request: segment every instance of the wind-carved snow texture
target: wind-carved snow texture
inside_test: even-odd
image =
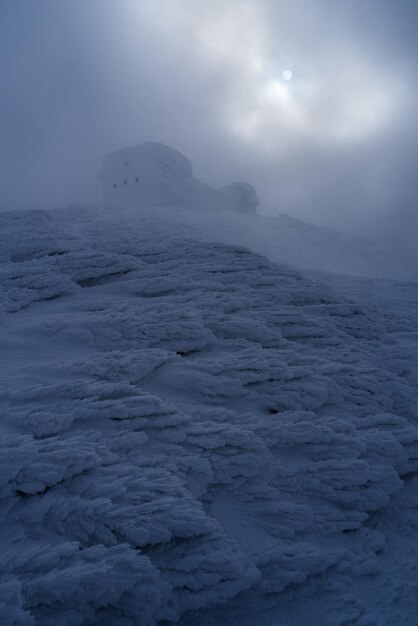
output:
[[[381,610],[349,590],[353,582],[383,581],[388,537],[380,526],[382,518],[393,528],[400,518],[403,536],[416,532],[418,499],[412,495],[418,464],[416,330],[397,317],[358,303],[286,266],[279,266],[244,248],[148,234],[85,222],[77,236],[70,236],[60,213],[1,214],[0,312],[2,440],[0,483],[2,532],[0,603],[1,626],[35,624],[40,626],[190,624],[306,624],[305,605],[312,624],[416,624],[418,571],[410,566],[410,586],[400,610],[386,588],[380,587]]]

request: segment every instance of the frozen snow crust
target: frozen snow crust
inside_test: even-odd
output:
[[[374,306],[370,294],[361,306],[352,294],[345,298],[337,289],[241,247],[189,239],[155,229],[148,222],[131,224],[97,220],[94,213],[76,209],[66,212],[0,213],[0,359],[2,423],[0,481],[1,507],[0,623],[4,626],[203,624],[416,625],[418,612],[416,543],[418,522],[417,331],[415,309]],[[403,285],[405,295],[416,298],[416,285]],[[396,572],[406,570],[405,581],[398,580]]]

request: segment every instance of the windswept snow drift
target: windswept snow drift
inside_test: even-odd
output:
[[[418,259],[411,258],[398,249],[394,250],[370,241],[366,238],[354,236],[328,228],[320,228],[283,215],[273,217],[239,214],[232,211],[199,211],[182,207],[144,206],[113,211],[81,207],[67,208],[68,228],[77,233],[80,229],[80,221],[89,220],[113,222],[117,228],[123,225],[128,230],[133,227],[145,234],[197,239],[209,243],[215,241],[223,243],[244,246],[264,255],[274,262],[285,263],[301,269],[340,273],[357,276],[416,281],[418,276]]]
[[[203,624],[400,624],[415,625],[418,612],[416,546],[404,537],[416,537],[418,524],[416,482],[418,468],[417,361],[418,330],[412,308],[384,310],[384,288],[378,310],[369,294],[368,306],[356,304],[353,278],[350,299],[286,266],[277,265],[245,248],[184,238],[181,221],[177,235],[146,214],[134,222],[98,221],[92,213],[76,211],[1,214],[0,317],[0,360],[2,421],[0,614],[2,625],[150,625],[158,623]],[[398,580],[398,555],[405,559],[407,586]],[[416,298],[416,285],[404,285],[405,298]],[[367,600],[366,590],[379,600],[374,608]]]

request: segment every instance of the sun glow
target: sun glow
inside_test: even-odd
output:
[[[287,86],[281,82],[277,80],[273,80],[268,82],[265,90],[267,98],[276,99],[282,102],[289,100],[290,95]]]
[[[126,0],[137,14],[140,5],[141,18],[160,30],[167,45],[171,44],[179,59],[185,58],[187,67],[193,57],[193,69],[198,75],[207,73],[210,81],[219,76],[212,91],[214,114],[224,131],[253,142],[258,149],[285,153],[293,146],[299,146],[304,141],[319,144],[339,144],[365,141],[388,127],[403,97],[402,82],[342,43],[334,48],[332,59],[321,47],[311,59],[295,56],[296,45],[284,36],[283,42],[275,45],[264,4],[250,0],[229,0],[225,10],[223,0],[205,3],[182,0],[167,4],[164,0],[155,0],[151,3],[138,3],[134,0]],[[189,54],[189,43],[193,41],[193,55]],[[221,8],[223,13],[222,23],[218,22]],[[291,68],[297,67],[297,80]]]

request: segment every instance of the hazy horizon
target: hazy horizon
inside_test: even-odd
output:
[[[103,153],[146,141],[160,141],[184,153],[193,163],[195,176],[216,187],[233,180],[243,180],[255,185],[261,201],[260,214],[287,213],[297,219],[359,233],[377,233],[412,250],[418,222],[415,201],[417,184],[414,169],[418,150],[415,112],[417,83],[415,31],[418,9],[415,3],[406,0],[400,5],[390,0],[349,1],[314,0],[235,0],[211,2],[184,0],[77,0],[63,4],[52,0],[24,1],[3,0],[0,6],[0,65],[4,88],[0,105],[2,131],[0,209],[56,207],[74,203],[99,203],[101,185],[96,175]],[[285,71],[292,72],[291,81],[282,76]]]

